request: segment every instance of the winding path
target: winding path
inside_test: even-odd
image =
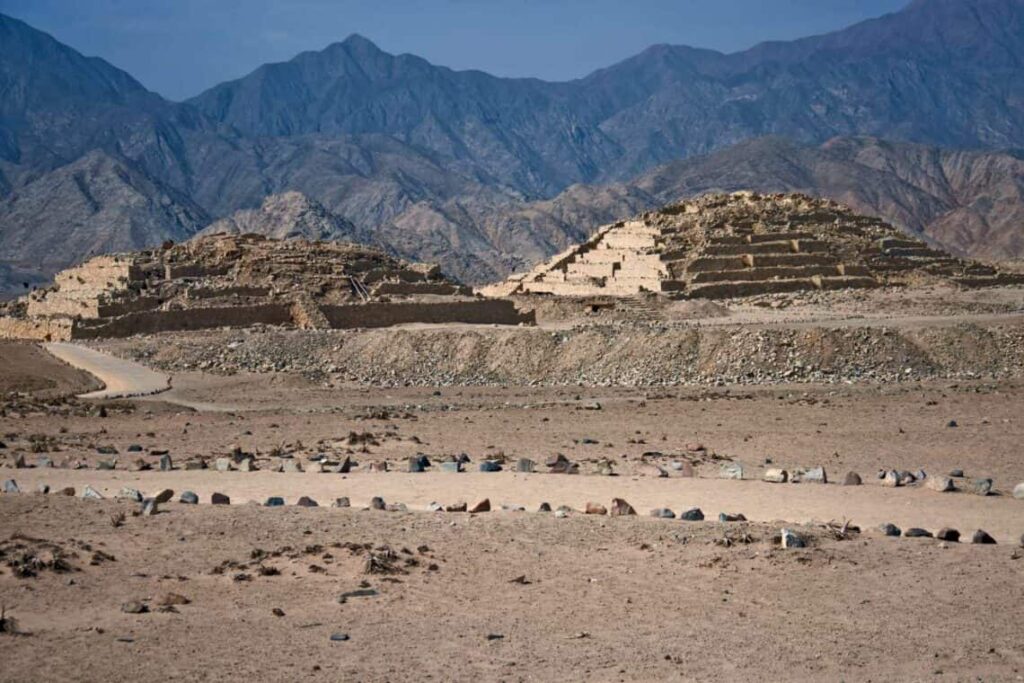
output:
[[[151,395],[170,389],[170,377],[147,368],[140,364],[122,359],[76,344],[56,342],[44,344],[44,347],[48,352],[72,366],[94,375],[105,385],[104,389],[81,394],[79,398],[96,399],[109,399]]]

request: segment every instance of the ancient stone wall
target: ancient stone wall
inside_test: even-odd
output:
[[[130,336],[134,334],[149,334],[168,331],[179,331],[223,327],[244,327],[256,324],[277,325],[291,324],[292,320],[291,306],[286,303],[243,306],[200,308],[166,311],[146,311],[129,314],[105,321],[77,321],[71,333],[71,338],[78,339]]]
[[[321,307],[332,328],[369,328],[411,323],[428,323],[432,324],[453,323],[510,325],[535,322],[532,313],[520,313],[512,301],[493,299],[455,302],[418,302],[372,303]]]

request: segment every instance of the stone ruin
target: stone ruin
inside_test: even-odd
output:
[[[272,239],[250,234],[202,237],[183,244],[134,253],[100,256],[57,274],[54,285],[6,304],[6,315],[0,316],[0,337],[55,341],[220,327],[240,327],[258,324],[287,325],[310,329],[377,327],[406,323],[440,323],[517,324],[532,320],[518,311],[512,302],[478,297],[469,288],[443,277],[437,266],[404,262],[375,249],[354,244]]]
[[[681,298],[719,299],[772,293],[904,285],[944,281],[970,287],[1024,283],[1024,274],[1003,273],[990,266],[960,259],[910,236],[879,219],[860,215],[833,201],[796,194],[761,195],[747,191],[730,194],[711,194],[600,228],[591,238],[560,253],[534,269],[482,290],[488,296],[544,294],[566,297],[628,297],[650,292]]]

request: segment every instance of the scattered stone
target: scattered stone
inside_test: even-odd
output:
[[[696,475],[695,469],[691,463],[686,461],[682,461],[680,468],[676,468],[678,472],[680,477],[689,478],[694,478]]]
[[[123,487],[116,496],[117,499],[125,499],[137,502],[143,502],[143,496],[141,492],[136,489],[128,487]]]
[[[159,491],[153,495],[154,500],[159,504],[163,504],[171,501],[174,495],[174,491],[166,488]]]
[[[952,528],[944,527],[937,532],[936,537],[939,540],[949,542],[959,542],[960,536],[960,532],[957,530]]]
[[[744,471],[742,464],[738,462],[732,462],[723,464],[719,474],[720,478],[739,480],[743,479]]]
[[[117,460],[115,459],[113,460],[101,460],[97,462],[96,469],[108,471],[116,469]]]
[[[744,515],[740,513],[720,513],[718,517],[719,522],[738,522],[747,521]]]
[[[763,475],[763,481],[770,483],[787,483],[789,479],[789,473],[784,469],[776,468],[772,468],[765,471]]]
[[[949,476],[955,478],[961,478],[965,477],[963,469],[954,469],[950,471]]]
[[[280,608],[276,607],[272,609],[272,614],[277,617],[285,617],[285,612]]]
[[[215,492],[211,496],[211,504],[216,505],[230,505],[230,499],[227,495],[220,493]]]
[[[238,461],[237,466],[237,470],[241,472],[249,472],[256,471],[257,468],[253,457],[244,457]]]
[[[699,507],[693,507],[680,512],[679,519],[683,521],[703,521],[705,518],[704,514]]]
[[[898,472],[892,470],[884,472],[881,478],[883,486],[895,488],[902,485],[902,481]]]
[[[49,494],[50,490],[50,485],[43,483],[37,484],[36,492],[40,494]]]
[[[100,446],[95,449],[97,454],[106,455],[115,455],[120,454],[116,447],[109,445]]]
[[[446,506],[445,509],[446,512],[467,512],[468,508],[468,504],[465,502],[457,502],[457,503]]]
[[[347,497],[338,497],[333,501],[332,507],[337,508],[349,508],[351,505],[350,499]]]
[[[158,513],[158,505],[157,501],[153,498],[148,498],[143,501],[143,505],[142,512],[143,516],[152,516]]]
[[[8,479],[3,482],[3,492],[6,494],[11,494],[20,493],[20,489],[16,481],[12,479]]]
[[[185,463],[184,469],[187,471],[191,471],[202,470],[207,469],[206,461],[201,459],[196,460],[192,460]]]
[[[904,533],[904,537],[913,538],[932,538],[933,534],[925,529],[919,528],[909,528]]]
[[[148,471],[151,469],[150,464],[143,459],[139,458],[134,461],[130,467],[130,470],[135,472]]]
[[[179,606],[191,604],[191,600],[187,597],[177,593],[171,592],[164,595],[157,603],[158,606],[166,607],[173,606]]]
[[[1024,500],[1024,482],[1023,482],[1016,485],[1013,490],[1012,494],[1014,498],[1020,500]]]
[[[623,499],[619,498],[613,498],[610,512],[610,516],[625,516],[636,515],[635,509],[627,502]]]
[[[386,509],[386,505],[382,497],[376,496],[371,499],[369,506],[370,509],[382,511]]]
[[[304,472],[302,464],[299,461],[292,458],[287,458],[282,461],[282,472],[292,474]]]
[[[844,486],[858,486],[862,485],[862,480],[859,474],[851,471],[847,473],[844,477],[842,484]]]
[[[191,491],[186,490],[182,492],[179,501],[184,504],[199,504],[199,498],[197,494]]]
[[[972,537],[972,544],[996,544],[996,540],[989,534],[983,530],[980,529],[975,531]]]
[[[937,476],[927,478],[925,484],[927,488],[939,492],[948,492],[955,491],[955,485],[952,479],[948,477]]]
[[[81,495],[81,498],[86,499],[104,499],[104,496],[90,486],[86,485],[84,488]]]
[[[458,461],[449,461],[440,463],[440,470],[443,472],[454,473],[458,473],[463,471],[463,464]]]
[[[879,528],[885,536],[894,537],[899,537],[902,533],[900,528],[895,525],[891,523],[883,523]]]
[[[954,428],[958,427],[958,424],[956,420],[949,420],[948,424],[947,422],[947,427],[950,428]]]
[[[595,503],[591,502],[587,502],[585,508],[585,514],[592,515],[607,515],[607,509],[602,505]]]
[[[555,518],[565,518],[569,515],[569,511],[563,507],[559,507],[554,514]]]
[[[301,496],[296,503],[297,506],[304,507],[318,507],[318,503],[313,499],[307,496]]]
[[[917,481],[916,475],[908,471],[899,471],[898,474],[899,480],[901,485],[906,486],[913,484]]]
[[[971,491],[977,495],[987,496],[992,494],[993,484],[993,480],[989,478],[979,478],[973,480],[971,484]]]
[[[433,512],[444,512],[444,506],[437,502],[434,501],[428,504],[428,511]]]
[[[491,505],[489,499],[485,498],[477,503],[468,510],[468,512],[473,513],[478,513],[489,512],[491,509]]]
[[[61,489],[56,492],[56,495],[61,495],[69,497],[74,497],[76,493],[75,488],[69,486]]]
[[[657,508],[650,511],[650,516],[657,518],[666,519],[675,519],[675,513],[671,509],[665,508]]]
[[[521,505],[513,504],[501,504],[501,510],[509,512],[521,512],[525,511],[525,507]]]
[[[149,610],[147,605],[139,601],[130,601],[122,604],[121,609],[122,612],[130,614],[136,614],[147,613]]]
[[[825,469],[821,467],[812,468],[803,473],[800,478],[800,482],[807,483],[827,484],[828,482],[827,475]]]
[[[332,633],[329,639],[333,642],[342,642],[350,640],[350,636],[346,633]]]
[[[232,467],[232,462],[230,458],[224,457],[220,457],[215,460],[215,467],[216,471],[222,472],[226,472],[231,471]]]
[[[54,468],[54,463],[50,458],[46,456],[40,456],[37,460],[36,466],[39,468]]]
[[[390,503],[386,505],[385,510],[389,512],[407,512],[407,506],[403,503]]]
[[[127,447],[126,452],[143,452],[143,447],[138,444],[132,444]]]
[[[538,512],[543,513],[548,513],[552,511],[551,505],[547,502],[542,502],[538,508]]]
[[[281,497],[276,496],[272,496],[267,498],[264,504],[265,507],[277,507],[284,506],[286,501]]]
[[[781,546],[786,549],[801,548],[805,548],[806,544],[803,538],[787,528],[783,528],[781,531]]]
[[[496,461],[491,460],[487,460],[480,463],[479,468],[479,472],[498,472],[502,471],[502,467],[500,463]]]
[[[516,471],[520,473],[534,473],[535,463],[531,460],[526,458],[522,458],[517,461],[516,466]]]
[[[418,457],[409,457],[407,463],[407,472],[412,473],[421,473],[425,471],[423,465]]]

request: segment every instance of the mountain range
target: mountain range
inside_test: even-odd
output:
[[[18,20],[0,14],[0,278],[32,281],[93,253],[187,239],[214,222],[260,207],[268,196],[297,191],[343,223],[335,231],[376,243],[410,259],[439,261],[451,274],[473,282],[494,279],[543,258],[607,220],[704,189],[795,189],[836,197],[963,253],[988,258],[1022,257],[1020,154],[1024,144],[1024,0],[915,0],[903,10],[822,36],[762,44],[734,54],[663,44],[579,80],[557,83],[446,69],[411,55],[390,55],[359,35],[212,88],[184,102],[168,102],[104,60],[88,57]]]

